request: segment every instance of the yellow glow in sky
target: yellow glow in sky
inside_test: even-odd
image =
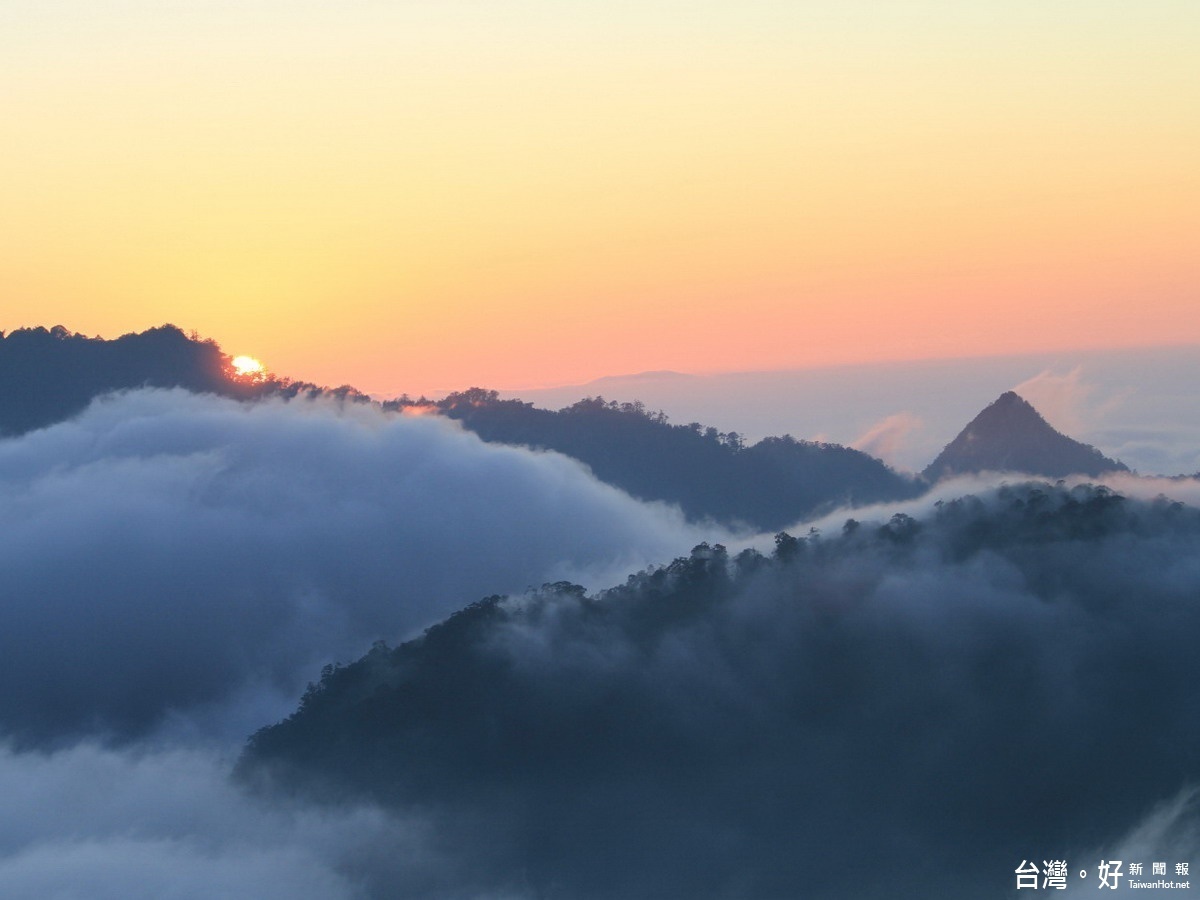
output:
[[[413,3],[148,0],[8,0],[0,9],[0,198],[0,329],[41,323],[110,336],[167,322],[264,355],[281,374],[381,391],[560,383],[649,368],[706,371],[1200,340],[1200,78],[1200,5],[1188,0],[1117,2],[823,2],[608,2]]]

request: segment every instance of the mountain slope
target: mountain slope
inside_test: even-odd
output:
[[[326,396],[355,403],[368,402],[370,398],[346,384],[334,389],[271,374],[243,376],[234,371],[230,358],[215,341],[188,335],[174,325],[168,324],[108,340],[72,332],[62,326],[24,328],[0,335],[0,437],[15,435],[63,421],[83,411],[92,400],[110,392],[143,388],[181,388],[196,393],[209,393],[240,400]]]
[[[73,333],[63,327],[18,329],[8,334],[0,333],[0,435],[18,434],[55,423],[81,412],[95,397],[111,391],[144,387],[180,387],[196,392],[218,393],[229,396],[247,396],[251,385],[230,377],[229,359],[214,342],[189,337],[176,326],[166,325],[110,340]]]
[[[1150,805],[1200,776],[1200,661],[1192,651],[1200,628],[1199,573],[1189,561],[1200,548],[1200,512],[1175,503],[1126,500],[1102,487],[1025,484],[941,504],[926,516],[852,525],[829,537],[778,537],[772,557],[700,545],[690,555],[596,596],[562,583],[513,599],[487,598],[394,650],[382,645],[351,666],[329,666],[290,719],[255,735],[240,766],[243,776],[333,797],[364,796],[436,823],[438,842],[467,884],[440,896],[474,896],[473,883],[522,896],[592,898],[953,898],[994,896],[1001,876],[1034,844],[1081,854],[1124,832]]]
[[[1009,390],[977,415],[922,473],[927,480],[936,481],[950,476],[988,471],[1007,471],[1057,478],[1072,475],[1100,476],[1105,473],[1129,471],[1124,464],[1106,457],[1096,449],[1066,436],[1054,429],[1028,402]]]
[[[799,440],[789,436],[769,437],[747,447],[736,433],[723,433],[697,424],[671,425],[663,414],[650,412],[641,403],[615,403],[592,397],[558,411],[540,409],[519,400],[499,400],[497,393],[474,388],[428,406],[455,419],[487,441],[550,449],[573,457],[587,464],[597,477],[641,499],[677,503],[691,519],[710,518],[728,524],[743,522],[761,530],[775,530],[841,505],[858,505],[909,498],[919,493],[920,486],[863,452],[838,445]]]

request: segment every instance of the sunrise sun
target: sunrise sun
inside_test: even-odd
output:
[[[261,379],[265,374],[265,370],[263,364],[258,360],[250,356],[242,355],[232,359],[231,364],[234,372],[238,377],[254,379]]]

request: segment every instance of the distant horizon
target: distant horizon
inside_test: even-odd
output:
[[[230,347],[220,335],[210,334],[174,321],[163,321],[129,329],[120,329],[106,333],[82,331],[62,322],[37,322],[0,328],[0,334],[8,335],[17,330],[62,327],[70,333],[107,340],[162,327],[174,327],[186,334],[213,341],[230,357],[248,356],[261,361],[272,375],[334,387],[347,384],[376,400],[394,399],[404,394],[435,399],[471,388],[485,388],[513,398],[521,392],[539,393],[584,388],[603,382],[645,381],[650,383],[675,378],[701,379],[745,376],[749,377],[905,367],[986,364],[1003,361],[1042,360],[1048,357],[1072,358],[1194,350],[1200,351],[1200,340],[1099,346],[1062,346],[1039,350],[937,356],[903,357],[757,368],[683,370],[666,368],[605,372],[584,380],[535,382],[515,386],[489,382],[459,382],[452,386],[428,387],[404,386],[383,388],[346,377],[321,378],[304,371],[280,370],[267,357],[248,347]],[[632,400],[641,398],[621,397],[613,399]]]
[[[418,390],[410,386],[377,392],[345,379],[323,381],[303,372],[278,371],[267,358],[262,360],[274,375],[333,388],[347,384],[376,400],[424,396],[432,400],[473,387],[496,391],[504,399],[516,399],[549,409],[560,409],[586,397],[599,395],[621,402],[641,401],[648,409],[663,411],[674,424],[700,422],[751,441],[784,434],[861,449],[901,471],[916,472],[924,468],[968,421],[1005,391],[1013,390],[1029,401],[1054,428],[1149,476],[1200,473],[1200,400],[1190,388],[1200,380],[1200,349],[1190,343],[1169,345],[882,362],[774,370],[703,373],[657,371],[605,376],[580,384],[507,390],[488,384],[466,384],[442,391]],[[231,358],[242,348],[228,349],[216,336],[195,335],[215,342]],[[168,322],[185,334],[195,333]]]
[[[700,378],[724,376],[784,374],[845,369],[881,368],[912,365],[958,363],[984,362],[1025,358],[1037,359],[1053,355],[1095,355],[1195,349],[1200,350],[1200,341],[1183,341],[1148,344],[1081,347],[1065,346],[1046,349],[1003,353],[986,353],[975,355],[953,355],[930,357],[899,357],[855,362],[823,363],[766,368],[719,369],[687,371],[671,369],[651,369],[629,372],[603,374],[582,382],[568,382],[548,384],[532,384],[510,387],[491,385],[472,385],[498,390],[504,393],[515,393],[522,390],[539,391],[589,386],[599,382],[641,379],[650,380],[673,377]],[[466,389],[458,386],[449,391]],[[373,397],[379,392],[370,391]]]

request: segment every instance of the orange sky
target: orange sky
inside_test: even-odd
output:
[[[256,0],[7,1],[0,11],[0,249],[0,329],[51,323],[106,337],[171,321],[298,377],[384,392],[554,384],[647,369],[710,371],[1200,340],[1200,77],[1200,4],[1187,0],[1026,2],[813,0],[649,0],[640,4],[531,0],[486,5],[459,0],[430,4]]]

